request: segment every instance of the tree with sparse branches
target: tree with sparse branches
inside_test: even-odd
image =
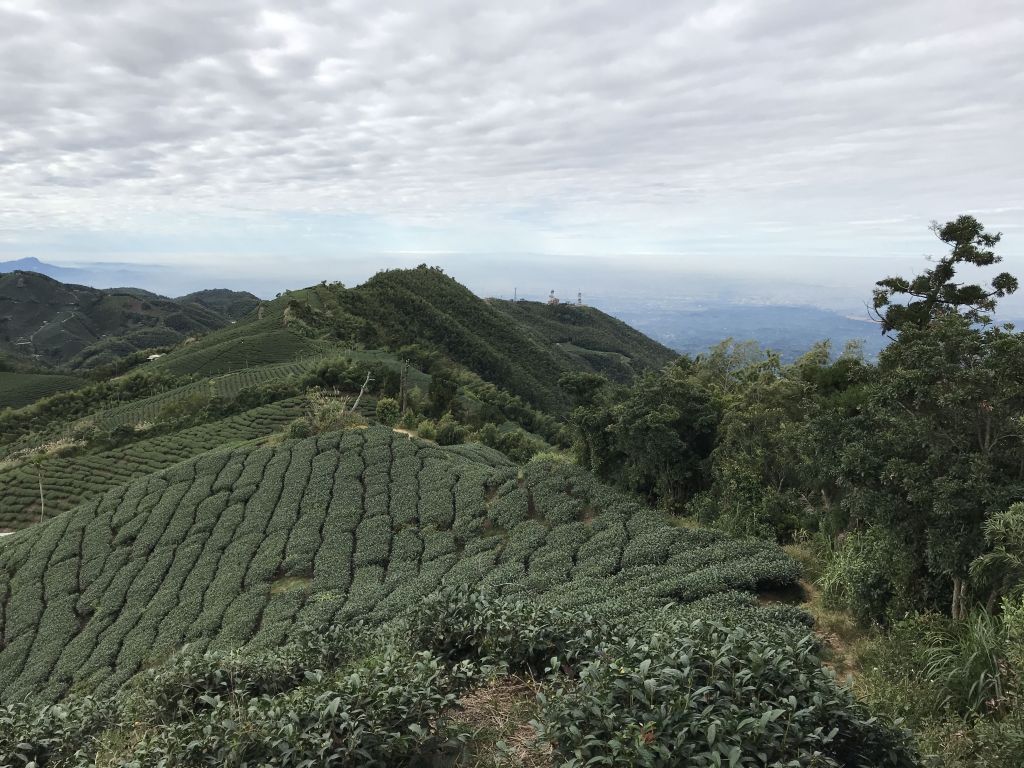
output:
[[[987,324],[991,319],[988,314],[994,310],[997,299],[1016,292],[1018,280],[1007,272],[996,275],[987,288],[979,284],[955,282],[957,265],[969,263],[983,268],[998,263],[1003,259],[993,251],[1001,238],[1001,233],[990,233],[971,215],[962,215],[943,225],[933,222],[931,228],[940,240],[950,246],[950,253],[938,260],[934,267],[913,278],[889,277],[876,283],[873,298],[873,309],[883,333],[898,332],[908,328],[923,328],[940,316],[957,313],[973,323]],[[893,301],[905,297],[905,302]]]

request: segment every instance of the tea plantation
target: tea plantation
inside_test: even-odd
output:
[[[126,356],[87,377],[0,378],[0,532],[0,590],[0,768],[223,766],[529,766],[907,768],[919,764],[912,742],[896,721],[874,718],[822,663],[809,614],[780,600],[799,593],[800,567],[774,543],[696,527],[648,506],[661,486],[640,473],[588,472],[569,457],[588,392],[619,416],[631,416],[628,382],[673,360],[673,353],[594,309],[480,300],[434,267],[383,272],[356,289],[327,283],[240,308],[237,319],[149,361],[149,350]],[[680,377],[690,369],[676,365],[643,377],[642,429],[614,432],[633,441],[615,460],[638,454],[664,425],[697,410]],[[657,461],[684,461],[687,444],[670,444]],[[489,731],[493,704],[516,733]],[[604,417],[591,420],[599,447],[613,431]],[[662,403],[659,376],[671,377],[670,399]],[[598,481],[598,474],[639,495],[627,495]],[[31,406],[5,411],[3,398]]]
[[[51,457],[39,464],[29,461],[0,464],[0,528],[18,528],[38,521],[40,514],[40,472],[47,516],[52,516],[132,479],[157,471],[210,450],[265,436],[278,431],[303,412],[303,404],[299,397],[256,408],[238,415],[188,428],[172,434],[162,435],[105,451],[77,456]]]
[[[83,380],[77,376],[57,374],[43,374],[0,371],[0,410],[6,407],[20,408],[57,392],[74,389],[82,385]]]
[[[290,361],[327,352],[330,348],[329,344],[293,333],[285,329],[270,330],[262,327],[243,326],[236,332],[227,331],[222,334],[214,334],[200,343],[187,344],[158,360],[156,367],[166,370],[176,375],[198,374],[208,376],[240,370],[249,367]]]
[[[531,463],[523,476],[499,454],[483,447],[445,450],[376,426],[270,447],[212,453],[113,489],[48,522],[21,531],[0,543],[0,697],[9,702],[34,693],[53,700],[75,690],[107,693],[189,642],[193,648],[274,647],[292,635],[299,624],[323,625],[365,616],[379,622],[397,615],[442,585],[492,585],[499,593],[545,594],[560,605],[630,611],[671,601],[691,601],[727,591],[786,586],[797,578],[797,566],[776,548],[752,540],[738,541],[712,532],[681,530],[561,463]]]
[[[156,420],[163,410],[174,404],[193,397],[218,397],[227,399],[237,396],[242,389],[288,380],[308,372],[321,358],[315,357],[281,363],[253,367],[204,379],[155,395],[96,413],[88,418],[97,426],[108,429],[127,424],[136,424]]]

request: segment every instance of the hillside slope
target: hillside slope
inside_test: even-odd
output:
[[[347,347],[360,346],[393,350],[409,347],[439,355],[542,409],[559,412],[568,404],[556,383],[563,372],[578,370],[601,372],[625,382],[641,371],[664,366],[678,355],[611,317],[593,308],[568,306],[557,308],[523,302],[511,307],[502,302],[481,299],[439,269],[422,266],[415,269],[383,271],[353,289],[326,283],[282,295],[231,327],[212,334],[160,363],[173,366],[177,357],[205,355],[221,358],[220,351],[238,357],[247,348],[262,362],[279,362],[292,346],[309,346],[296,338],[314,339]],[[305,347],[295,354],[311,354],[313,350]]]
[[[246,316],[257,308],[261,300],[251,293],[224,289],[209,289],[194,292],[174,299],[178,304],[195,304],[215,312],[224,317],[234,321]]]
[[[348,292],[348,311],[367,320],[373,336],[387,344],[411,344],[429,342],[472,371],[543,408],[560,408],[566,403],[556,384],[561,373],[571,370],[610,370],[604,359],[597,363],[589,351],[619,355],[618,365],[610,368],[617,378],[626,379],[647,368],[660,367],[678,355],[594,308],[564,306],[554,310],[528,303],[508,305],[504,302],[482,300],[439,269],[422,266],[411,270],[391,270],[382,272]],[[565,343],[575,344],[579,350],[566,349]]]
[[[558,462],[534,462],[523,473],[498,453],[479,446],[437,447],[378,426],[266,447],[211,453],[114,489],[51,520],[0,540],[0,700],[15,701],[31,695],[56,700],[70,691],[107,693],[189,642],[193,648],[274,647],[293,635],[300,624],[342,623],[360,615],[376,623],[397,616],[443,584],[489,586],[505,594],[535,595],[562,605],[614,612],[720,595],[719,607],[754,611],[736,591],[778,588],[795,583],[797,566],[774,545],[670,526],[658,515],[595,482],[590,475]]]
[[[623,322],[593,307],[566,304],[550,305],[537,302],[522,301],[512,302],[492,299],[488,302],[497,310],[570,361],[578,369],[600,372],[619,382],[628,382],[638,371],[660,368],[676,357],[677,353]]]
[[[87,367],[108,362],[134,351],[151,347],[173,345],[190,335],[216,330],[229,322],[224,316],[197,303],[178,303],[170,299],[130,289],[100,290],[84,286],[62,283],[38,273],[16,271],[0,275],[0,350],[51,365],[68,365]]]
[[[74,389],[82,385],[83,380],[75,376],[57,374],[37,373],[0,370],[0,411],[4,408],[20,408],[58,392]]]

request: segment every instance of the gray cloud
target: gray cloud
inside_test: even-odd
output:
[[[371,2],[367,0],[227,1],[0,0],[0,238],[12,247],[50,232],[115,233],[203,230],[212,218],[250,228],[239,238],[259,239],[275,218],[299,213],[372,219],[360,247],[436,247],[474,251],[525,249],[553,253],[707,253],[914,254],[925,248],[927,221],[972,209],[1006,232],[1011,249],[1024,254],[1024,157],[1018,136],[1024,119],[1024,11],[1017,0],[880,2],[799,0],[672,3],[651,1],[481,3],[471,0]]]

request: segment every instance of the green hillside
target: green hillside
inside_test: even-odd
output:
[[[243,413],[170,433],[147,438],[145,429],[138,435],[140,439],[115,448],[68,455],[50,455],[43,461],[9,459],[0,464],[0,528],[20,528],[39,521],[42,512],[51,517],[128,481],[160,470],[197,455],[278,432],[303,413],[303,402],[296,398],[258,407]]]
[[[355,289],[325,283],[236,310],[245,316],[177,343],[158,358],[130,354],[83,385],[0,413],[0,530],[16,532],[0,538],[0,733],[0,765],[316,765],[327,755],[339,765],[491,765],[502,738],[459,720],[496,687],[519,690],[506,715],[539,738],[525,748],[537,765],[579,765],[619,754],[618,765],[638,765],[649,750],[704,765],[913,766],[913,750],[902,731],[872,717],[821,665],[809,615],[786,602],[801,594],[799,565],[773,543],[690,527],[602,483],[569,459],[576,416],[608,400],[610,415],[585,422],[607,436],[587,439],[613,450],[599,471],[650,500],[662,479],[616,469],[621,455],[643,457],[672,435],[645,416],[651,409],[685,427],[691,417],[713,432],[718,405],[701,390],[707,373],[623,324],[591,308],[482,300],[435,268],[383,272]],[[223,312],[238,298],[215,293],[196,312]],[[161,298],[126,288],[117,299],[155,305]],[[604,425],[633,446],[623,455]],[[113,350],[139,329],[102,342]],[[560,378],[568,372],[599,373],[602,377]],[[667,487],[689,490],[670,476]]]
[[[243,318],[256,309],[260,302],[259,298],[250,293],[223,289],[208,289],[195,292],[176,298],[175,301],[180,304],[197,304],[233,321]]]
[[[368,321],[363,332],[387,345],[430,343],[486,380],[498,383],[510,391],[542,407],[557,408],[565,404],[556,382],[561,373],[570,370],[603,370],[604,362],[595,365],[592,357],[566,352],[559,343],[574,340],[580,347],[623,355],[617,374],[624,378],[671,361],[677,354],[648,339],[638,344],[640,335],[620,322],[592,308],[561,307],[558,313],[539,311],[537,306],[508,305],[504,302],[482,300],[440,270],[421,266],[414,270],[394,270],[381,272],[343,297],[342,304],[350,313]]]
[[[0,371],[0,408],[20,408],[58,392],[74,389],[82,385],[84,380],[76,376],[53,374],[31,373]]]
[[[330,348],[328,344],[296,334],[285,329],[265,330],[258,327],[247,327],[244,333],[238,332],[222,336],[214,334],[199,342],[187,343],[156,361],[154,367],[166,370],[176,375],[188,375],[211,376],[261,365],[286,362],[327,352]]]
[[[230,321],[225,316],[196,302],[180,303],[154,294],[128,289],[103,290],[61,283],[38,273],[17,271],[0,275],[0,350],[45,364],[90,367],[111,362],[132,352],[153,347],[173,345],[191,335],[206,333],[224,326]]]
[[[287,293],[231,327],[212,334],[159,362],[178,372],[213,372],[244,366],[246,359],[273,363],[291,355],[310,354],[313,340],[347,348],[362,347],[392,350],[413,347],[421,354],[436,354],[542,409],[561,410],[568,404],[557,383],[561,373],[578,370],[602,372],[623,383],[642,371],[661,367],[678,355],[594,308],[569,306],[553,307],[524,302],[514,305],[480,298],[439,269],[422,266],[415,269],[383,271],[353,289],[326,283]]]
[[[726,590],[781,588],[796,581],[797,567],[773,546],[671,527],[658,516],[597,485],[585,474],[549,462],[530,466],[524,477],[498,453],[480,448],[441,449],[379,427],[333,434],[271,448],[219,451],[114,489],[57,518],[15,534],[0,545],[3,640],[0,652],[0,697],[9,702],[35,692],[54,699],[74,689],[111,692],[135,673],[188,642],[199,648],[228,648],[247,643],[271,647],[291,636],[298,622],[324,623],[352,616],[393,617],[442,584],[489,584],[503,592],[551,594],[562,604],[595,607],[623,602],[691,601]]]
[[[638,371],[658,369],[676,357],[676,353],[619,320],[591,307],[568,304],[549,305],[544,303],[523,301],[511,302],[493,299],[488,302],[512,322],[522,326],[561,356],[567,357],[573,368],[602,373],[615,381],[628,382]]]

